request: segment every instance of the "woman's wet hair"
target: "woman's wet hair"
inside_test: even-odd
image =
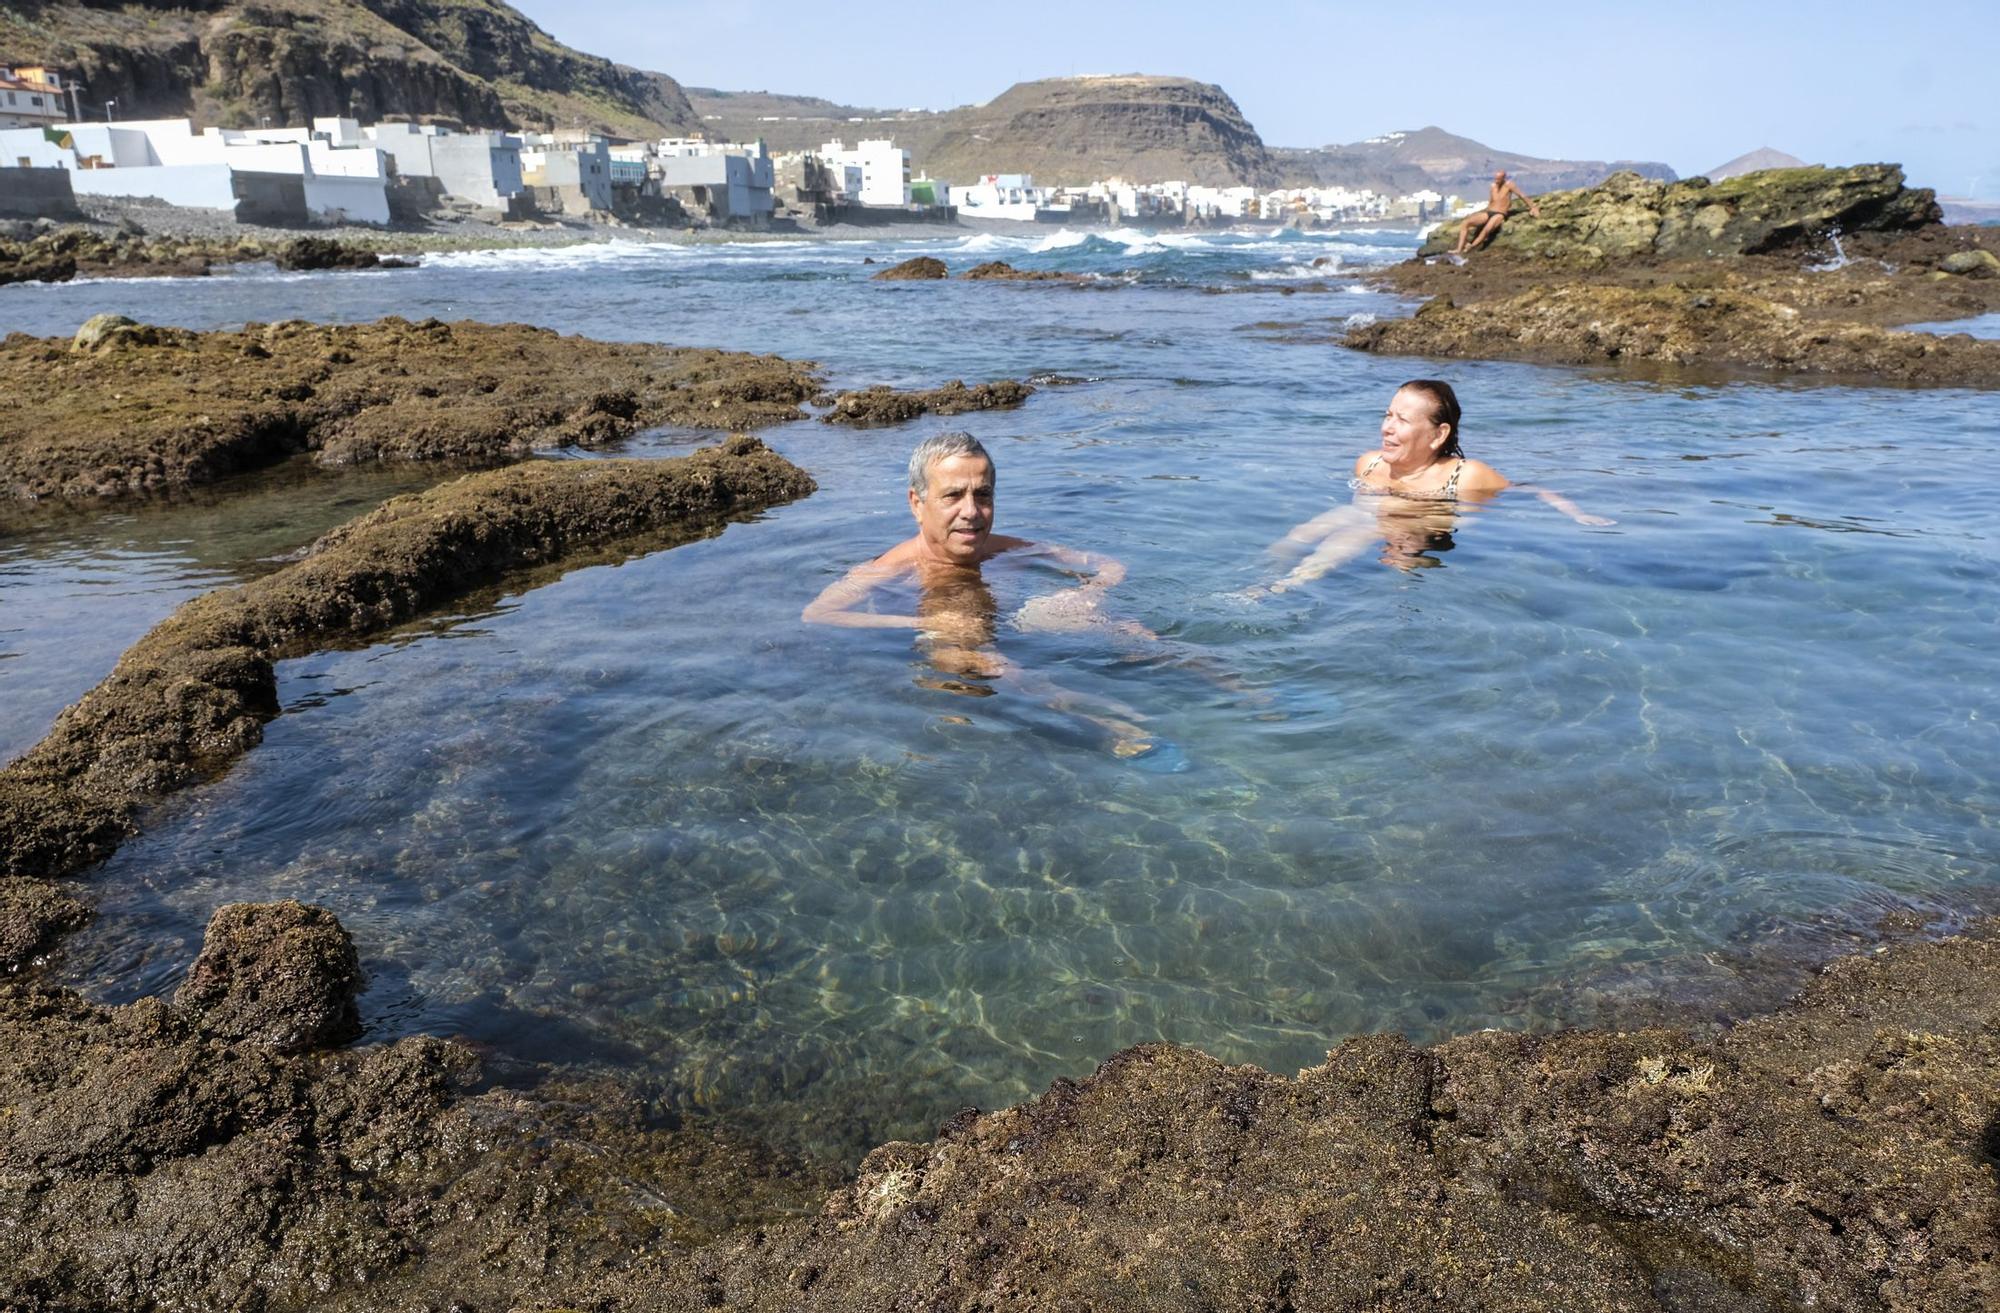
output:
[[[936,462],[960,456],[975,456],[986,460],[993,480],[997,483],[997,465],[980,442],[969,433],[960,430],[935,434],[923,440],[912,453],[908,467],[909,488],[921,498],[927,494],[929,468]]]
[[[1449,432],[1446,444],[1439,457],[1463,457],[1463,452],[1460,443],[1462,409],[1453,389],[1448,382],[1432,379],[1416,379],[1405,382],[1397,391],[1414,390],[1425,394],[1432,399],[1432,423],[1449,425]]]

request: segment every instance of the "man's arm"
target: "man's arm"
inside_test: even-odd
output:
[[[1540,218],[1539,209],[1535,201],[1523,191],[1510,179],[1505,186],[1515,196],[1520,198],[1527,206],[1532,217]]]
[[[1109,556],[1043,543],[1038,549],[1081,580],[1075,587],[1030,598],[1015,615],[1016,623],[1025,629],[1058,632],[1106,626],[1147,638],[1157,637],[1133,621],[1112,625],[1100,615],[1103,596],[1127,576],[1123,563]]]
[[[856,567],[825,588],[802,612],[801,619],[807,623],[849,627],[922,629],[925,621],[915,615],[883,614],[861,608],[876,589],[903,572],[899,566],[887,562],[886,557]]]

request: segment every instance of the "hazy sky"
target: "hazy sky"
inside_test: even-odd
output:
[[[1888,160],[1903,163],[1913,182],[1953,195],[2000,197],[2000,120],[1993,89],[2000,80],[2000,19],[1991,0],[1905,0],[1901,3],[1778,0],[1725,12],[1709,5],[1549,2],[1332,4],[1277,1],[1132,4],[1021,0],[979,8],[884,0],[802,3],[786,0],[513,0],[517,7],[565,43],[695,85],[815,95],[858,106],[944,108],[987,101],[1018,80],[1086,73],[1138,72],[1187,76],[1223,86],[1269,145],[1320,146],[1433,123],[1498,148],[1544,157],[1661,160],[1687,175],[1764,145],[1827,164]]]

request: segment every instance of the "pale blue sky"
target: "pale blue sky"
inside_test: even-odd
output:
[[[1990,0],[1906,0],[1897,4],[1780,0],[1727,13],[1709,5],[1560,2],[1335,4],[1280,0],[1139,4],[1026,1],[977,7],[876,0],[808,4],[787,0],[705,0],[700,5],[639,0],[514,0],[516,6],[565,43],[695,85],[812,94],[849,104],[940,109],[989,100],[1015,81],[1080,73],[1139,72],[1188,76],[1223,86],[1269,145],[1313,146],[1433,123],[1498,148],[1547,157],[1659,159],[1690,175],[1764,144],[1820,163],[1903,162],[1913,182],[1950,194],[2000,198],[2000,122],[1992,89],[2000,79],[2000,21]]]

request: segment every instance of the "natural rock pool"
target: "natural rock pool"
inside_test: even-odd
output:
[[[68,980],[119,1001],[173,987],[219,903],[290,896],[326,904],[354,932],[372,985],[361,1001],[369,1034],[461,1033],[512,1057],[613,1063],[832,1153],[930,1129],[959,1106],[1011,1103],[1134,1042],[1164,1038],[1284,1072],[1357,1030],[1451,1031],[1584,1020],[1604,1001],[1725,992],[1745,961],[1774,949],[1802,961],[1864,938],[1885,912],[1948,919],[1994,886],[1995,512],[1966,482],[1994,453],[1982,395],[1369,359],[1309,339],[1396,303],[1354,287],[1351,267],[1408,249],[1395,237],[1125,236],[608,248],[434,258],[420,271],[6,288],[0,329],[63,334],[100,309],[198,328],[296,316],[521,319],[584,334],[769,351],[820,360],[835,386],[1065,374],[1019,409],[857,432],[799,423],[765,437],[819,480],[819,493],[707,540],[497,596],[362,651],[317,654],[280,667],[284,714],[227,777],[170,801],[92,880],[100,918],[65,947]],[[19,752],[181,596],[256,572],[400,482],[273,473],[242,499],[45,518],[0,543],[5,751]],[[908,533],[901,463],[922,434],[969,428],[999,459],[999,528],[1123,559],[1111,611],[1160,633],[1162,642],[1020,632],[1007,617],[1064,578],[1027,562],[989,567],[1000,650],[1028,676],[952,691],[903,632],[807,628],[798,612],[833,577]],[[1466,404],[1466,448],[1516,479],[1547,483],[1618,525],[1585,530],[1521,494],[1459,519],[1406,570],[1364,555],[1306,590],[1250,608],[1230,595],[1270,575],[1265,546],[1348,494],[1344,478],[1398,381],[1429,372],[1452,379]],[[869,266],[918,254],[1122,275],[1101,287],[868,283]],[[1119,758],[1100,727],[1053,704],[1042,684],[1135,709],[1174,755]],[[624,454],[681,452],[701,438],[668,431],[629,443]]]

